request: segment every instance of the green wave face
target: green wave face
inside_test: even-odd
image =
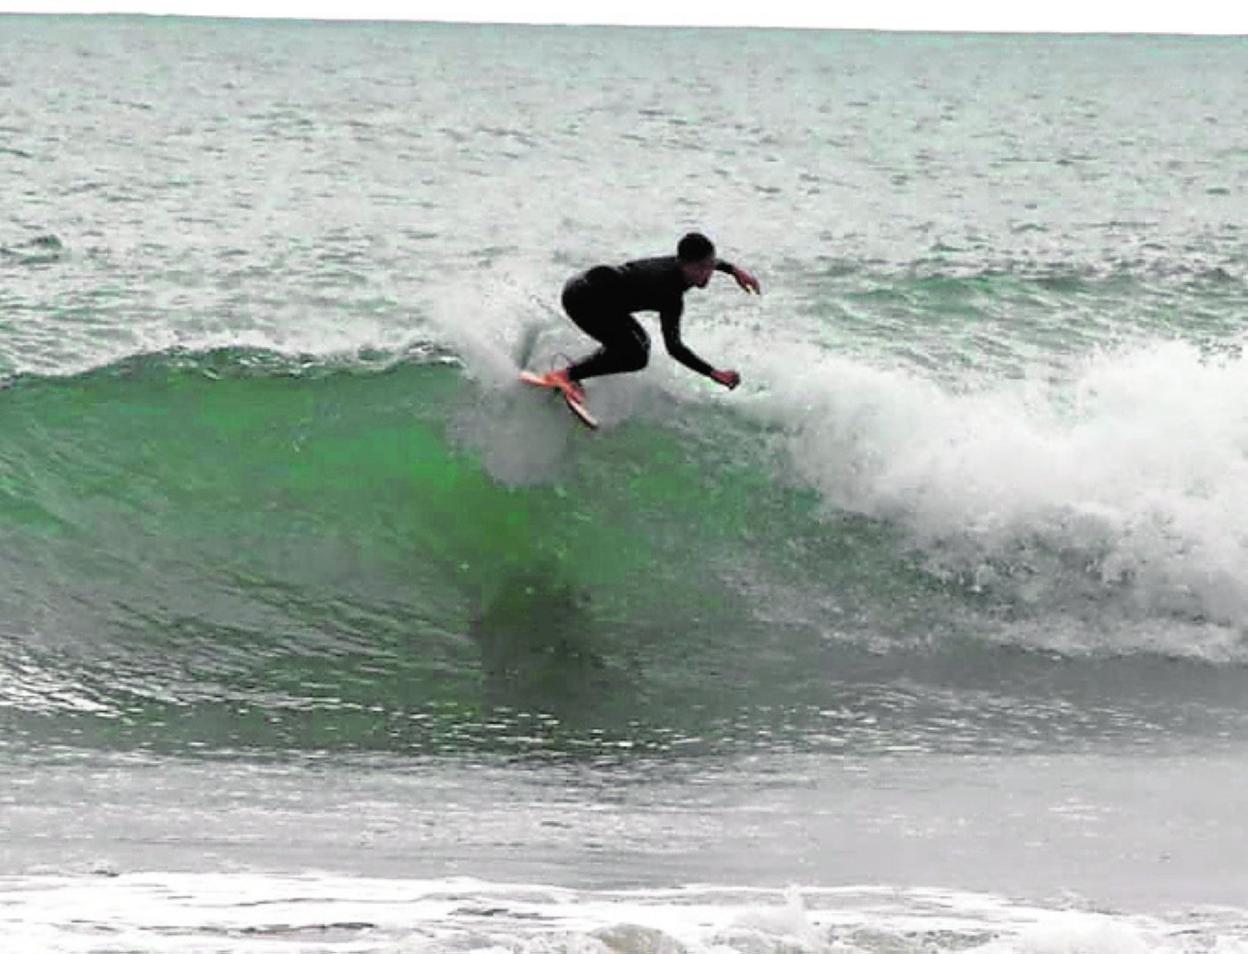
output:
[[[759,426],[692,406],[661,421],[642,414],[600,435],[582,431],[549,396],[523,388],[484,390],[451,366],[405,364],[383,371],[280,368],[246,353],[135,361],[74,379],[24,379],[4,393],[0,419],[7,440],[0,466],[0,560],[9,584],[0,595],[0,721],[11,741],[223,748],[374,749],[424,752],[662,750],[764,744],[889,745],[917,733],[917,744],[946,745],[1000,730],[1016,741],[1036,737],[1028,722],[1068,711],[1082,733],[1091,725],[1079,699],[1099,696],[1098,665],[1126,665],[1142,698],[1174,673],[1147,655],[1125,663],[1054,659],[1001,636],[1029,607],[931,570],[901,530],[885,521],[830,511],[815,493],[790,483]],[[1125,721],[1103,706],[1108,732]],[[948,732],[974,712],[963,736]]]
[[[803,541],[791,528],[811,524],[815,501],[804,494],[775,489],[749,466],[707,462],[708,447],[642,424],[602,440],[570,427],[560,409],[534,393],[483,395],[451,368],[406,366],[384,373],[278,374],[221,355],[187,363],[154,359],[67,380],[32,380],[10,389],[0,409],[6,441],[0,498],[5,524],[0,550],[11,584],[0,598],[6,628],[7,714],[27,733],[45,732],[53,714],[76,733],[209,739],[209,744],[432,745],[499,705],[582,728],[648,720],[668,729],[699,710],[730,711],[779,671],[792,677],[799,650],[781,648],[775,614],[749,597],[746,577],[797,547],[845,548],[826,525]],[[537,477],[500,479],[489,466],[503,435],[535,457]]]

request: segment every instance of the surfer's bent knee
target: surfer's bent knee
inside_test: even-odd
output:
[[[643,370],[648,365],[650,354],[650,340],[643,330],[637,329],[638,333],[634,336],[627,350],[627,358],[629,365],[626,370],[631,371]]]

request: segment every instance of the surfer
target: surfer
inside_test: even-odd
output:
[[[640,311],[658,311],[665,348],[675,360],[731,390],[739,385],[740,376],[736,370],[718,370],[702,359],[683,343],[680,333],[684,294],[692,287],[704,288],[715,270],[731,275],[744,291],[762,294],[758,280],[752,274],[716,256],[714,244],[704,235],[694,232],[681,237],[675,255],[630,261],[620,266],[599,265],[571,278],[563,289],[562,304],[569,317],[579,328],[602,345],[597,351],[581,360],[543,376],[541,383],[560,390],[575,410],[585,405],[585,395],[580,382],[592,377],[638,371],[648,365],[651,339],[632,313]]]

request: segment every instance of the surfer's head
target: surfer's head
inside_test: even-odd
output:
[[[705,235],[692,231],[681,238],[677,247],[677,257],[684,275],[691,285],[701,288],[705,287],[714,272],[717,260],[714,245]]]

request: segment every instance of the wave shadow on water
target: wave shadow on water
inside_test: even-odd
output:
[[[635,707],[636,687],[623,666],[609,656],[609,635],[592,614],[590,592],[562,581],[555,567],[537,566],[518,572],[507,579],[469,623],[467,634],[480,651],[484,706],[542,710],[567,721],[586,722],[601,716],[604,709],[620,705]]]

